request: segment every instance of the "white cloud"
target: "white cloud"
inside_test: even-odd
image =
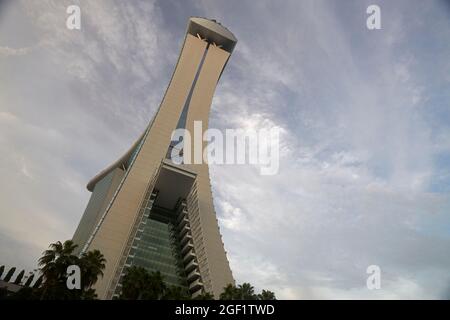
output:
[[[38,255],[52,242],[71,238],[86,205],[89,194],[85,188],[87,181],[129,146],[145,126],[152,111],[156,110],[158,99],[163,95],[164,81],[153,84],[158,77],[164,79],[169,57],[159,50],[171,46],[170,37],[158,35],[159,14],[153,2],[141,2],[137,8],[130,4],[114,3],[110,1],[96,1],[82,2],[82,31],[68,30],[65,26],[67,1],[42,1],[38,3],[23,1],[5,7],[5,14],[11,13],[16,18],[4,20],[0,34],[0,61],[2,89],[0,93],[0,141],[2,165],[0,169],[4,183],[0,184],[1,219],[0,234],[5,244],[1,249],[2,261],[29,269],[35,268]],[[2,44],[10,37],[5,31],[27,36],[31,41],[25,49],[13,49]],[[20,258],[15,256],[14,246],[26,255]],[[150,92],[152,85],[156,91]]]
[[[227,251],[239,258],[232,258],[232,266],[238,281],[263,282],[260,277],[247,275],[250,264],[255,275],[259,270],[259,255],[266,257],[274,264],[280,277],[288,280],[273,287],[285,298],[410,298],[415,297],[438,298],[450,280],[446,274],[450,261],[445,253],[450,245],[448,235],[444,237],[423,226],[423,221],[443,220],[449,208],[450,195],[429,193],[428,186],[435,177],[432,125],[427,122],[423,103],[432,92],[417,67],[424,62],[413,58],[408,48],[411,36],[400,24],[390,25],[386,16],[385,32],[390,34],[390,41],[373,46],[370,41],[384,41],[385,35],[362,39],[359,29],[350,31],[333,6],[325,2],[305,2],[301,4],[290,4],[276,15],[266,10],[268,4],[252,7],[253,14],[260,21],[272,21],[258,29],[262,37],[255,37],[249,25],[235,24],[240,27],[239,41],[230,67],[234,73],[224,82],[215,101],[212,125],[219,123],[224,125],[251,124],[254,114],[260,114],[283,126],[291,154],[281,163],[279,176],[263,177],[247,167],[212,167],[213,187]],[[374,262],[389,270],[384,290],[374,293],[365,289],[365,268]],[[443,285],[431,287],[432,277],[419,278],[417,274],[435,267]],[[224,12],[231,10],[226,4],[210,5],[207,12],[230,19]],[[284,27],[272,29],[272,22]],[[357,9],[349,5],[345,12]],[[292,37],[303,40],[287,41]]]
[[[448,52],[416,47],[424,38],[422,19],[401,4],[383,3],[383,30],[377,33],[366,33],[363,3],[341,5],[324,1],[289,1],[272,11],[268,1],[235,3],[204,1],[187,8],[188,4],[179,5],[182,18],[186,12],[216,18],[237,35],[239,41],[223,75],[214,99],[210,125],[216,128],[282,128],[282,153],[279,175],[262,177],[253,166],[212,166],[211,171],[216,208],[233,273],[238,282],[251,282],[258,290],[265,288],[275,291],[280,298],[292,299],[341,298],[439,298],[448,290],[449,249],[448,215],[450,196],[447,192],[430,190],[430,184],[438,180],[445,185],[450,176],[443,166],[436,166],[436,155],[450,153],[449,129],[442,123],[449,114],[439,106],[449,103],[436,82],[448,83]],[[8,183],[0,184],[1,217],[0,234],[3,259],[32,268],[38,254],[49,242],[71,237],[89,195],[83,188],[88,179],[126,149],[142,130],[159,104],[177,58],[182,32],[171,32],[177,14],[165,8],[166,2],[132,2],[97,1],[81,2],[83,31],[77,33],[64,29],[64,1],[23,2],[25,20],[33,24],[34,42],[21,46],[34,49],[26,54],[0,55],[0,82],[0,120],[1,174]],[[369,291],[365,286],[366,266],[377,263],[382,269],[382,291]],[[437,4],[426,4],[422,12],[434,22],[430,28],[443,29],[448,21]],[[2,31],[17,29],[11,21],[0,29],[0,40],[6,37]],[[27,253],[28,259],[18,259],[11,248]],[[21,47],[1,43],[3,53]],[[431,32],[427,39],[432,44]]]
[[[29,53],[31,50],[31,48],[16,48],[4,47],[0,47],[0,57],[17,56],[25,55]]]

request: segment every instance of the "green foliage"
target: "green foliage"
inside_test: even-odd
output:
[[[128,268],[127,272],[122,281],[122,291],[119,299],[130,300],[158,300],[163,297],[167,289],[160,272],[153,272],[149,273],[145,268],[133,266]]]
[[[163,297],[164,300],[187,300],[191,299],[191,296],[188,291],[184,288],[176,286],[171,286],[166,289],[166,290]]]
[[[220,295],[219,299],[222,300],[237,300],[238,293],[237,289],[238,290],[234,285],[230,284],[228,284],[223,290],[223,291]]]
[[[254,289],[255,288],[248,283],[244,283],[237,287],[231,284],[227,285],[224,289],[220,296],[220,300],[276,300],[275,294],[268,290],[264,290],[259,294],[255,294]]]
[[[214,295],[208,292],[205,292],[195,297],[194,300],[214,300]]]
[[[40,292],[40,299],[70,300],[75,299],[92,299],[96,297],[95,291],[91,288],[97,281],[99,276],[103,276],[103,271],[106,261],[100,251],[96,250],[83,253],[81,257],[74,255],[73,252],[77,246],[72,241],[68,240],[63,243],[57,242],[50,245],[49,249],[45,251],[39,261],[40,271],[42,275],[42,284],[37,288]],[[81,289],[68,290],[66,282],[67,278],[67,268],[71,265],[79,265],[81,272]]]
[[[79,259],[79,265],[82,272],[82,276],[84,287],[88,289],[92,287],[97,281],[99,276],[103,277],[103,270],[105,267],[106,260],[102,254],[99,250],[92,250],[94,251],[89,251],[82,254],[81,259]]]
[[[248,283],[243,283],[243,284],[238,286],[237,294],[238,298],[238,300],[256,300],[257,298],[256,294],[254,292],[254,287],[252,286]]]
[[[95,291],[92,287],[97,281],[99,276],[103,276],[106,261],[100,251],[96,250],[84,253],[79,257],[73,254],[76,246],[72,241],[68,240],[63,243],[59,242],[50,244],[49,249],[43,252],[42,256],[38,261],[40,276],[32,287],[30,287],[34,278],[34,274],[29,277],[23,288],[16,293],[7,293],[7,297],[2,291],[0,299],[13,299],[68,300],[86,300],[95,299],[96,295]],[[77,289],[69,290],[66,283],[67,279],[67,268],[71,265],[79,265],[81,273],[81,289]],[[20,285],[25,271],[23,269],[17,277],[15,283]],[[15,268],[12,268],[5,278],[10,279],[14,273]]]
[[[263,289],[261,294],[258,294],[258,300],[276,300],[276,298],[274,292],[267,290],[265,290]]]
[[[30,275],[21,289],[15,293],[10,293],[4,288],[0,288],[0,299],[23,300],[91,300],[97,297],[95,291],[92,287],[103,274],[106,261],[101,252],[97,250],[86,252],[79,257],[73,254],[77,246],[70,240],[63,242],[50,243],[49,249],[44,252],[38,262],[39,268],[39,277],[32,286],[36,272]],[[133,300],[191,300],[191,293],[185,288],[177,286],[167,286],[160,272],[150,272],[141,267],[131,266],[127,271],[122,281],[122,291],[118,299]],[[276,300],[275,294],[268,290],[264,290],[260,293],[256,294],[252,285],[248,283],[236,286],[230,284],[225,287],[220,295],[220,300]],[[67,267],[71,265],[79,265],[81,273],[81,289],[68,290],[66,282],[67,278]],[[213,300],[214,296],[208,292],[203,292],[194,299],[196,300]],[[16,270],[13,266],[6,275],[4,281],[9,282]],[[13,282],[18,284],[22,282],[25,270],[22,270]],[[0,266],[0,276],[3,274],[5,267]]]
[[[118,299],[133,300],[157,300],[161,299],[170,300],[188,300],[192,299],[190,294],[186,289],[176,286],[165,287],[163,278],[159,272],[148,272],[145,268],[133,266],[127,270],[122,282],[122,292]],[[275,300],[276,298],[274,293],[268,290],[262,290],[261,294],[256,294],[252,285],[248,283],[244,283],[241,285],[235,286],[231,284],[225,287],[220,297],[221,300]],[[210,293],[204,292],[193,299],[195,300],[213,300],[214,296]]]
[[[191,295],[187,289],[179,286],[166,286],[163,278],[159,272],[150,272],[141,267],[133,266],[128,269],[122,281],[122,291],[118,299],[131,300],[191,300]],[[204,293],[195,298],[197,300],[210,300],[214,299],[213,295],[209,293]]]

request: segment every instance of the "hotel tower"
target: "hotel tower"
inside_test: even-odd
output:
[[[175,164],[169,159],[175,144],[171,140],[172,132],[179,127],[194,132],[194,121],[203,121],[203,130],[207,130],[211,102],[218,81],[237,41],[232,33],[216,21],[202,18],[190,18],[179,58],[168,87],[158,110],[144,132],[123,156],[97,175],[88,183],[87,188],[92,194],[72,241],[79,245],[79,252],[99,249],[107,260],[103,278],[99,278],[95,288],[99,299],[111,299],[120,295],[122,278],[129,266],[140,266],[150,271],[160,271],[167,285],[174,285],[187,289],[193,297],[205,292],[211,293],[217,298],[225,286],[234,282],[222,241],[213,204],[208,164]]]

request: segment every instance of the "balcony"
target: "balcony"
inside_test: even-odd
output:
[[[200,289],[196,291],[193,293],[192,293],[191,297],[194,298],[200,295],[200,293],[201,295],[203,291],[201,287]]]
[[[188,241],[192,240],[192,236],[188,233],[187,233],[182,237],[181,238],[180,243],[182,246],[186,244]]]
[[[186,263],[187,263],[192,260],[192,259],[196,257],[195,252],[194,254],[193,250],[190,250],[183,258],[183,262]]]
[[[183,217],[187,217],[187,212],[186,208],[183,208],[180,212],[177,218],[177,223],[179,223]]]
[[[189,290],[192,292],[194,292],[202,288],[203,288],[203,284],[201,280],[199,279],[196,280],[189,285]]]
[[[193,248],[193,243],[190,241],[188,241],[181,250],[181,254],[183,255],[187,253],[189,250]]]
[[[199,267],[198,266],[198,265],[194,258],[193,260],[190,261],[185,267],[185,271],[189,273],[193,270]]]
[[[188,223],[189,223],[189,221],[185,215],[180,221],[178,225],[178,229],[180,230],[181,229]]]
[[[189,225],[187,224],[186,223],[182,229],[181,229],[180,233],[180,237],[183,238],[185,234],[189,232],[190,234],[191,229]]]
[[[190,272],[187,276],[188,283],[189,282],[191,282],[199,278],[200,278],[200,274],[197,269],[194,269],[194,270]]]

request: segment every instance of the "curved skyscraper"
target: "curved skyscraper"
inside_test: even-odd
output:
[[[193,133],[194,121],[203,121],[203,131],[207,129],[210,108],[216,85],[237,41],[232,33],[215,21],[202,18],[191,18],[177,64],[159,109],[147,128],[126,154],[92,179],[86,188],[93,193],[73,238],[82,251],[98,249],[103,253],[107,261],[103,276],[95,286],[99,299],[110,299],[120,294],[122,277],[128,266],[141,266],[151,271],[160,271],[168,285],[174,285],[186,288],[194,297],[203,292],[210,292],[217,298],[227,284],[234,282],[222,241],[213,204],[208,168],[207,164],[174,164],[167,156],[173,147],[170,134],[177,128],[185,128]]]

